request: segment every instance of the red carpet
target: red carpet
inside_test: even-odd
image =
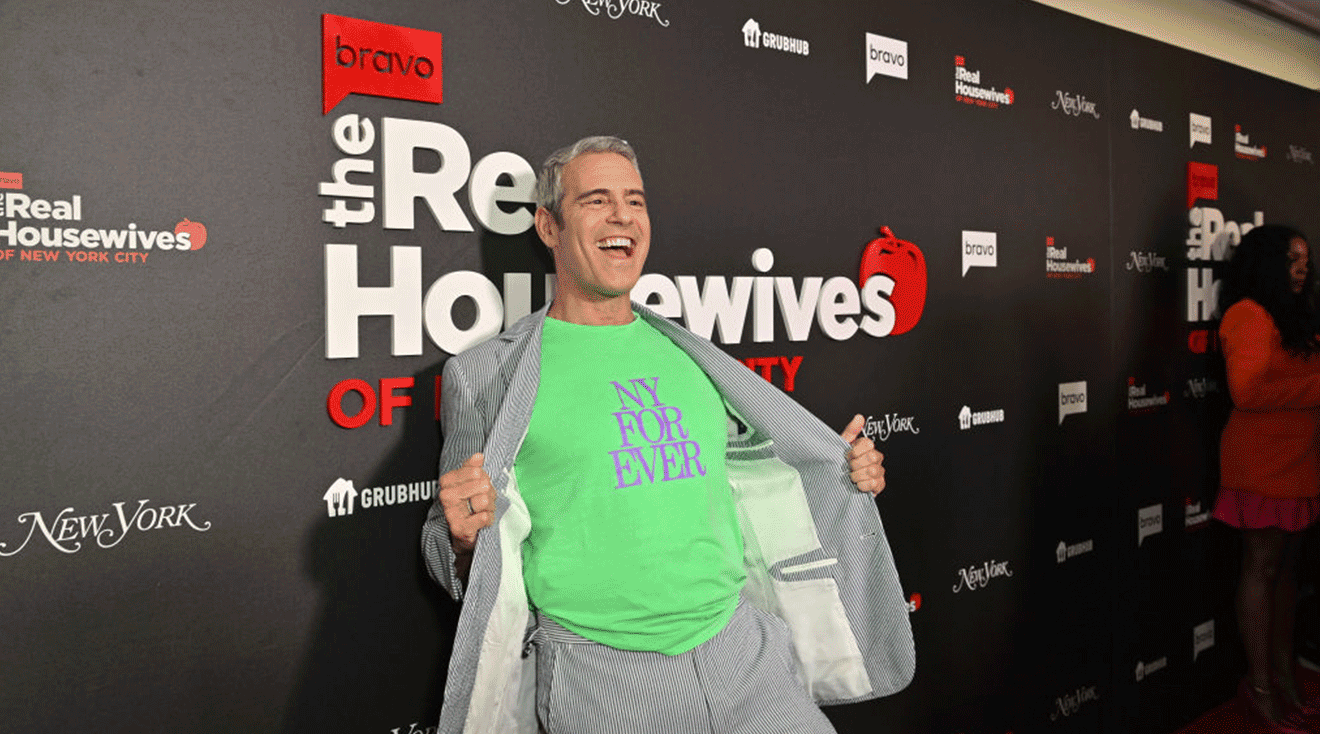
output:
[[[1244,704],[1236,697],[1208,712],[1182,730],[1177,734],[1236,734],[1266,732],[1264,728],[1252,726]],[[1309,698],[1320,697],[1320,673],[1299,667],[1297,675],[1305,696]],[[1320,727],[1315,730],[1320,733]]]

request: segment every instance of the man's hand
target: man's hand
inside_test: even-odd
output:
[[[465,579],[475,545],[478,531],[493,524],[496,499],[496,495],[488,475],[483,467],[485,457],[478,452],[464,462],[462,466],[441,476],[439,498],[449,527],[451,544],[457,557],[458,574]]]
[[[844,429],[840,436],[852,447],[847,454],[850,471],[850,477],[859,490],[877,496],[885,487],[885,470],[882,464],[884,457],[875,447],[871,439],[860,435],[865,424],[865,419],[861,414],[857,414]]]

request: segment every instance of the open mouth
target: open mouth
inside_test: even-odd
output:
[[[614,237],[599,241],[597,244],[598,248],[612,256],[624,258],[631,256],[635,248],[635,244],[632,239],[625,237]]]

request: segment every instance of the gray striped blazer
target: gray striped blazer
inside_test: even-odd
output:
[[[803,680],[819,704],[849,703],[891,694],[906,686],[914,674],[915,656],[907,609],[875,501],[850,482],[845,454],[848,448],[839,435],[772,385],[712,344],[636,303],[634,310],[682,349],[711,377],[733,418],[726,464],[744,538],[747,583],[743,595],[756,605],[783,618],[793,634],[794,654]],[[535,732],[535,651],[526,641],[530,610],[522,577],[521,544],[530,530],[529,514],[519,492],[513,464],[529,424],[539,380],[541,334],[547,308],[540,309],[492,339],[451,358],[444,366],[440,473],[448,472],[479,451],[497,493],[495,524],[479,533],[466,589],[456,576],[446,520],[438,502],[433,504],[422,530],[422,549],[429,574],[463,604],[454,641],[438,732],[496,734]]]

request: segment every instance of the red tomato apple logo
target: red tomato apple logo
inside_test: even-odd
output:
[[[910,612],[914,612],[920,609],[922,604],[922,598],[920,593],[914,593],[909,597],[908,606]]]
[[[198,250],[202,248],[206,241],[207,237],[206,227],[200,222],[195,222],[186,218],[177,224],[174,230],[175,235],[186,233],[190,236],[191,250]]]
[[[898,240],[888,227],[882,227],[880,232],[883,236],[868,243],[862,255],[859,279],[859,286],[863,286],[872,275],[882,274],[892,278],[895,284],[889,299],[895,308],[896,316],[891,335],[906,333],[918,323],[924,309],[927,289],[927,270],[923,252],[911,242]]]
[[[1015,100],[1015,95],[1012,89],[1006,87],[1004,91],[1008,98],[1008,104],[1013,104]]]

